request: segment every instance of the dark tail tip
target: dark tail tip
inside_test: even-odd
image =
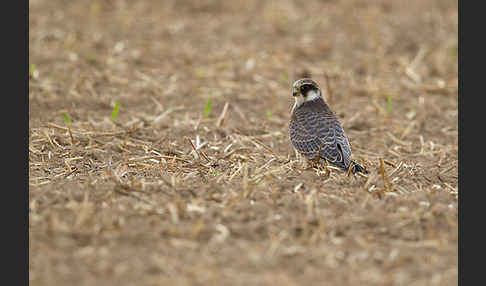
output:
[[[360,172],[364,174],[368,174],[369,173],[364,167],[357,163],[353,161],[352,160],[353,170],[352,168],[352,173],[354,174],[358,172]]]

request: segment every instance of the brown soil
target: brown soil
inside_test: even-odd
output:
[[[423,0],[235,1],[98,1],[30,0],[29,5],[29,60],[32,68],[29,83],[29,246],[30,285],[456,285],[458,277],[458,150],[457,55],[458,33],[457,1]],[[325,86],[328,77],[330,95],[326,99],[339,117],[350,139],[354,158],[370,170],[369,176],[351,176],[332,170],[304,169],[292,150],[288,136],[288,122],[292,105],[291,83],[306,74]],[[111,118],[117,100],[121,104],[117,118]],[[73,122],[69,125],[62,114]]]

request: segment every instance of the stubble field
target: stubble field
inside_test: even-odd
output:
[[[316,1],[172,1],[92,1],[30,0],[29,5],[29,277],[31,285],[457,285],[458,272],[458,132],[457,1],[344,0]],[[350,176],[332,169],[330,175],[313,168],[305,168],[296,157],[287,135],[292,103],[291,84],[301,76],[311,76],[330,92],[326,100],[337,114],[351,142],[354,159],[369,168],[369,176]]]

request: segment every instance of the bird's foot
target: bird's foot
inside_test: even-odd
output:
[[[316,164],[314,164],[314,169],[316,170],[316,174],[319,176],[321,176],[323,174],[325,178],[329,178],[331,174],[331,170],[324,164],[318,163]]]

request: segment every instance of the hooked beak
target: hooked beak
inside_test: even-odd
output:
[[[300,95],[302,94],[298,91],[294,90],[292,95],[295,97]]]

